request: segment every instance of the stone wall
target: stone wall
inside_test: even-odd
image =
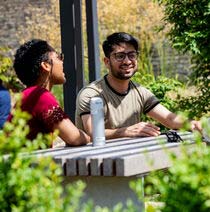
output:
[[[151,61],[153,68],[153,69],[156,74],[156,75],[161,74],[165,75],[169,77],[173,77],[177,76],[180,80],[184,81],[188,80],[188,77],[190,73],[190,68],[191,64],[189,55],[185,54],[186,55],[177,52],[176,50],[171,48],[169,44],[170,43],[165,42],[161,47],[158,45],[154,45],[152,49],[152,57]]]
[[[48,39],[49,37],[48,32],[56,30],[56,35],[58,35],[58,40],[60,37],[60,28],[55,29],[53,26],[57,23],[57,27],[60,20],[59,17],[58,7],[59,1],[57,0],[0,0],[0,46],[8,46],[12,48],[16,48],[22,42],[32,38],[37,37],[44,39]]]

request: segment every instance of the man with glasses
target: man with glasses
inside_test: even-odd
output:
[[[151,123],[143,122],[141,120],[141,115],[145,114],[151,117],[167,127],[173,129],[178,129],[182,127],[183,123],[182,119],[178,116],[170,111],[160,104],[159,100],[147,89],[132,82],[130,78],[137,72],[137,61],[139,46],[137,39],[128,33],[120,32],[109,35],[103,43],[103,50],[105,55],[104,60],[105,65],[109,71],[103,78],[95,81],[82,89],[79,93],[77,98],[76,115],[76,123],[77,127],[84,130],[87,134],[91,135],[92,131],[90,109],[90,98],[97,96],[103,98],[105,119],[105,135],[107,139],[123,137],[152,136],[156,136],[160,135],[160,129]],[[200,122],[192,121],[191,124],[191,128],[201,130]]]

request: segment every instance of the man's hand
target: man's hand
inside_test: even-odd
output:
[[[149,137],[150,136],[156,136],[160,135],[160,128],[150,123],[143,122],[139,122],[139,123],[133,125],[126,128],[124,132],[124,137],[132,137],[145,136]]]
[[[192,120],[190,123],[190,128],[193,132],[193,130],[197,130],[202,133],[202,129],[201,122],[199,121]]]
[[[128,127],[124,127],[113,129],[105,129],[106,140],[107,139],[111,139],[125,137],[133,137],[148,136],[146,137],[152,136],[156,136],[160,135],[160,128],[150,123],[143,122],[139,122],[139,123],[132,125]],[[88,135],[91,136],[92,134],[91,118],[90,114],[87,114],[82,116],[82,119],[85,130]]]

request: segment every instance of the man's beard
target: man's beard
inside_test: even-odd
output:
[[[128,80],[129,79],[136,73],[137,69],[136,67],[135,71],[134,69],[131,75],[127,76],[125,76],[127,75],[121,72],[119,72],[113,71],[113,68],[111,64],[110,68],[112,68],[110,70],[113,76],[118,79],[123,80]]]

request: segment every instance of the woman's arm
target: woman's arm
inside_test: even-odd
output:
[[[76,146],[85,145],[90,142],[90,138],[86,133],[79,129],[72,123],[70,119],[66,118],[64,119],[58,123],[54,125],[54,131],[56,128],[59,132],[59,137],[65,142],[71,146]]]

